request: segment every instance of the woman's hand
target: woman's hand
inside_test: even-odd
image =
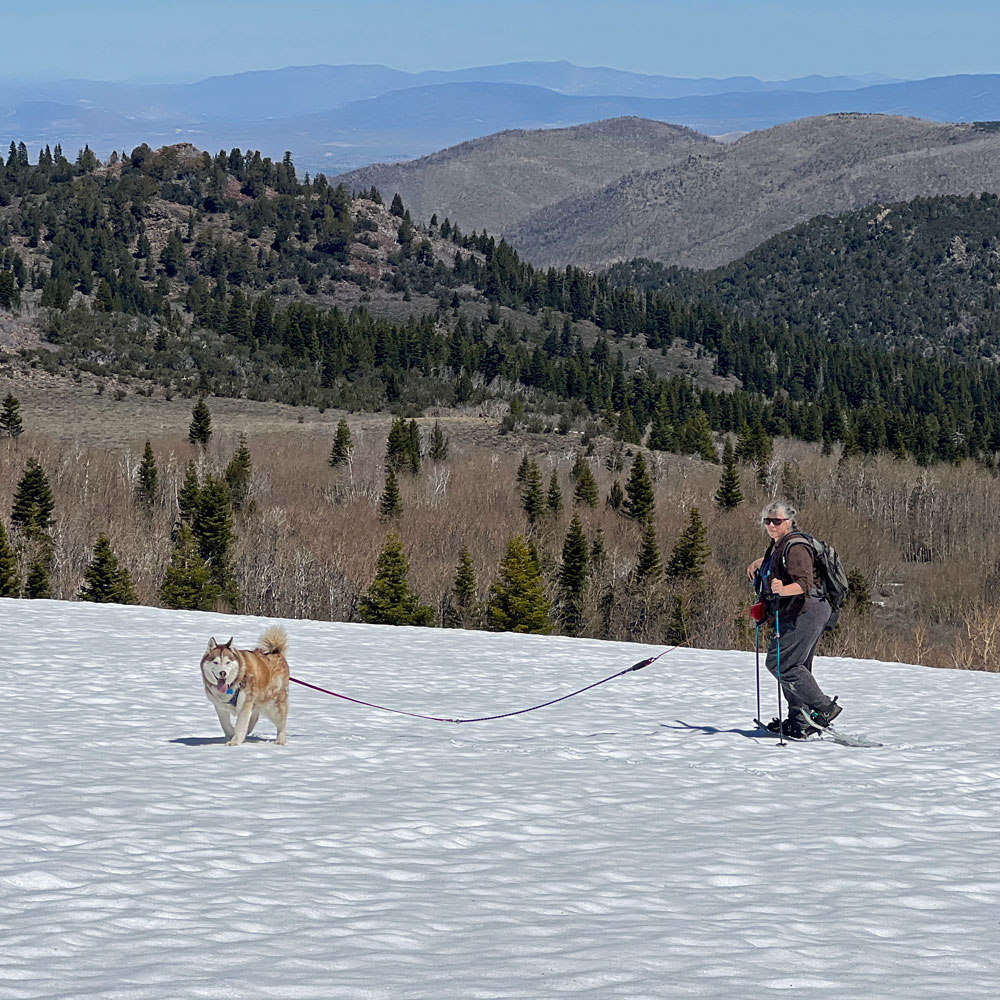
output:
[[[763,557],[760,557],[749,564],[746,569],[748,578],[752,581],[756,573],[763,563]]]

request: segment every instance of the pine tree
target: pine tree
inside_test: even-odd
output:
[[[636,521],[645,521],[653,516],[655,512],[655,501],[651,482],[648,475],[645,460],[640,452],[634,459],[630,475],[625,487],[625,499],[622,509],[626,516]]]
[[[346,419],[342,418],[338,423],[331,449],[329,463],[332,468],[349,462],[353,454],[353,444],[349,428]]]
[[[697,409],[680,428],[678,437],[681,450],[686,454],[695,454],[707,461],[714,463],[718,461],[709,421],[703,410]]]
[[[154,454],[149,441],[147,439],[145,446],[142,460],[139,467],[134,496],[137,503],[150,508],[155,505],[158,495],[158,470]]]
[[[661,395],[655,407],[650,433],[647,442],[647,447],[652,450],[667,451],[674,451],[678,448],[677,435],[671,419],[671,412],[666,395]]]
[[[554,517],[558,517],[562,510],[563,505],[563,501],[556,470],[554,468],[550,477],[548,489],[546,496],[546,504],[549,514]]]
[[[14,439],[18,438],[23,432],[23,423],[20,413],[20,407],[19,400],[9,391],[2,401],[2,409],[0,409],[0,435],[4,435]]]
[[[653,520],[649,518],[645,524],[635,574],[636,581],[642,585],[656,583],[660,577],[662,572],[662,563]]]
[[[598,504],[599,496],[597,483],[589,464],[584,460],[577,473],[574,477],[576,481],[574,489],[574,504],[578,506],[587,506],[594,509]]]
[[[711,551],[707,544],[707,533],[697,507],[692,507],[689,513],[688,523],[674,547],[666,572],[671,579],[700,579],[704,571],[704,564]]]
[[[594,537],[591,543],[591,555],[590,562],[594,571],[598,571],[603,567],[606,556],[604,541],[603,529],[598,527],[595,532]]]
[[[866,614],[871,611],[872,603],[868,580],[860,570],[855,568],[848,571],[848,606],[854,611],[861,614]]]
[[[189,524],[193,521],[198,505],[200,493],[200,485],[197,470],[193,461],[189,461],[183,482],[178,492],[178,505],[180,518]]]
[[[723,458],[723,470],[720,480],[719,487],[714,498],[717,505],[724,510],[736,509],[745,499],[742,492],[739,473],[735,460],[734,451],[731,443],[727,438],[724,449]]]
[[[11,523],[21,529],[27,537],[46,537],[51,526],[54,503],[47,477],[37,460],[30,458],[26,466],[25,471],[15,491],[11,515]]]
[[[0,521],[0,597],[15,598],[20,595],[20,584],[16,557],[3,524]]]
[[[245,434],[241,434],[239,440],[239,446],[227,466],[224,475],[228,487],[231,505],[234,511],[248,511],[252,509],[253,505],[251,498],[252,476],[253,465]]]
[[[574,634],[579,630],[582,620],[584,598],[590,555],[588,545],[579,516],[574,514],[562,546],[562,561],[559,572],[559,581],[561,596],[563,622],[569,634]]]
[[[398,518],[402,512],[402,502],[397,479],[395,473],[391,468],[387,468],[386,473],[384,490],[380,498],[379,504],[381,518]]]
[[[533,460],[529,460],[527,470],[525,474],[522,493],[522,507],[528,519],[530,525],[537,524],[545,509],[545,497],[542,489],[541,474],[539,467]]]
[[[518,467],[516,475],[516,481],[519,486],[524,484],[532,464],[532,461],[526,451]]]
[[[451,592],[446,603],[443,624],[449,628],[475,628],[480,624],[481,616],[477,587],[471,555],[464,545],[459,556],[459,560]]]
[[[185,522],[181,526],[175,541],[170,561],[161,584],[160,599],[165,608],[183,610],[213,610],[220,595],[220,587],[213,581],[211,572],[200,555],[197,541],[189,524]]]
[[[211,437],[212,432],[210,411],[203,396],[201,397],[192,409],[192,418],[189,428],[189,441],[202,447],[206,447]]]
[[[25,590],[25,597],[31,599],[47,599],[51,597],[51,591],[47,567],[43,559],[39,557],[32,561],[29,567]]]
[[[617,479],[613,483],[606,501],[606,506],[610,509],[617,512],[621,512],[625,502],[625,495],[620,483]]]
[[[98,535],[94,548],[92,559],[84,574],[85,583],[77,595],[80,600],[98,603],[113,603],[131,605],[138,603],[130,575],[122,565],[112,549],[107,534],[103,533]]]
[[[415,421],[410,427],[402,417],[393,420],[387,440],[386,457],[385,461],[387,467],[395,472],[405,471],[416,475],[420,469],[419,446],[419,434],[417,434],[416,449],[414,447],[414,431],[416,427]]]
[[[439,421],[436,420],[433,426],[428,452],[428,456],[432,461],[437,462],[443,461],[448,458],[449,442],[440,425]]]
[[[429,626],[433,623],[434,609],[420,604],[418,595],[411,590],[407,581],[409,566],[400,538],[394,531],[387,535],[377,561],[376,575],[368,591],[359,601],[359,616],[363,622],[377,624]]]
[[[421,454],[421,443],[419,429],[418,425],[415,419],[411,419],[408,427],[409,441],[409,453],[410,465],[409,470],[413,475],[417,475],[420,470]]]
[[[766,431],[759,417],[752,426],[744,421],[739,432],[735,452],[735,457],[738,462],[763,466],[769,462],[773,452],[773,441]]]
[[[677,593],[674,598],[672,613],[664,638],[665,642],[672,647],[687,642],[690,634],[690,614],[687,599],[683,593]]]
[[[234,540],[232,515],[229,494],[225,482],[220,478],[209,475],[199,491],[197,505],[194,511],[191,526],[199,547],[199,551],[209,568],[213,582],[218,585],[223,596],[231,605],[236,606],[238,598],[229,563],[230,548]]]
[[[546,595],[536,554],[526,543],[522,535],[511,539],[499,567],[497,576],[490,587],[486,610],[487,627],[494,631],[547,634],[552,630],[549,618],[551,603]]]

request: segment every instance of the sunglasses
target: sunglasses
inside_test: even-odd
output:
[[[789,518],[764,518],[762,523],[765,525],[771,526],[771,525],[775,526],[779,525],[784,522],[790,520]]]

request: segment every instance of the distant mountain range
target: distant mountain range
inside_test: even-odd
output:
[[[0,81],[0,141],[24,141],[31,150],[60,142],[69,154],[87,144],[100,156],[146,143],[155,146],[187,140],[204,149],[254,148],[276,159],[289,149],[299,169],[332,174],[374,162],[410,160],[458,143],[502,130],[566,127],[618,116],[634,116],[682,125],[713,135],[766,128],[802,117],[841,112],[873,112],[909,115],[942,122],[1000,119],[1000,76],[953,76],[906,83],[883,77],[808,77],[784,81],[761,81],[752,77],[686,79],[576,66],[566,62],[529,62],[412,74],[377,65],[294,67],[211,78],[186,85],[144,85],[78,80],[34,84]]]
[[[1000,131],[976,126],[937,123],[895,116],[843,114],[805,119],[753,133],[733,143],[721,143],[690,130],[637,119],[619,119],[562,130],[505,133],[463,144],[411,163],[373,166],[340,177],[353,190],[377,187],[388,197],[397,191],[416,218],[447,217],[467,231],[484,229],[504,236],[532,263],[600,267],[637,257],[705,269],[736,260],[768,238],[820,214],[836,215],[879,202],[897,202],[923,196],[1000,192]]]

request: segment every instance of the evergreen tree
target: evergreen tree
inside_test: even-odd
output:
[[[30,563],[25,589],[25,597],[31,599],[51,599],[51,593],[48,570],[43,558],[39,557]]]
[[[690,613],[687,599],[683,592],[675,594],[671,616],[664,638],[667,645],[674,646],[687,642],[690,634]]]
[[[387,468],[386,472],[384,489],[379,502],[381,518],[398,518],[402,512],[402,502],[397,479],[395,474],[391,468]]]
[[[460,554],[452,589],[446,604],[443,625],[449,628],[474,628],[479,625],[481,618],[477,587],[471,555],[464,545]]]
[[[227,466],[224,475],[229,493],[231,505],[234,511],[248,511],[252,509],[251,493],[252,479],[252,458],[247,443],[246,436],[241,434],[239,440],[239,446]]]
[[[85,572],[84,577],[85,582],[78,594],[78,599],[98,603],[113,603],[131,605],[138,603],[130,575],[111,548],[109,537],[103,532],[98,535],[94,548],[92,559]]]
[[[158,495],[158,470],[154,454],[148,439],[145,444],[142,460],[139,467],[134,495],[137,503],[150,508],[155,505]]]
[[[433,426],[430,443],[428,450],[428,456],[432,461],[437,462],[443,461],[448,458],[449,442],[440,425],[439,421],[436,420]]]
[[[668,451],[676,451],[678,446],[677,437],[671,418],[671,412],[666,395],[661,395],[654,412],[651,429],[647,442],[647,447],[651,450]]]
[[[178,507],[181,520],[190,524],[193,520],[198,506],[200,493],[200,485],[197,470],[193,461],[189,461],[183,482],[178,492]]]
[[[770,461],[773,453],[773,441],[766,431],[761,420],[757,419],[752,426],[744,422],[739,431],[735,452],[735,457],[737,461],[762,467]]]
[[[11,516],[11,523],[21,529],[27,537],[46,537],[51,526],[54,503],[51,490],[46,476],[38,461],[31,457],[26,466],[25,471],[15,491]]]
[[[848,606],[854,611],[861,614],[866,614],[871,611],[872,601],[868,581],[862,572],[856,569],[850,569],[848,573]]]
[[[411,590],[407,581],[409,566],[399,536],[393,531],[387,535],[377,561],[376,575],[368,591],[359,601],[359,616],[363,622],[377,624],[429,626],[433,623],[434,609],[420,604],[418,595]]]
[[[689,513],[688,523],[675,545],[666,572],[671,579],[700,579],[704,571],[704,564],[710,552],[707,542],[707,533],[697,507],[692,507]]]
[[[16,557],[3,524],[0,521],[0,597],[15,598],[20,595],[20,584]]]
[[[516,481],[519,486],[523,485],[526,480],[527,476],[533,462],[526,451],[518,467],[516,475]]]
[[[597,483],[589,464],[585,462],[576,478],[576,483],[574,489],[574,504],[578,506],[587,506],[594,509],[598,504],[599,496]]]
[[[711,427],[707,416],[702,409],[697,409],[680,428],[679,435],[679,446],[684,453],[697,455],[706,461],[716,463],[718,459],[711,431]]]
[[[411,419],[408,428],[409,437],[410,471],[413,475],[417,475],[420,471],[421,451],[421,444],[419,428],[415,419]]]
[[[511,538],[499,567],[497,576],[491,585],[486,608],[487,627],[493,631],[547,634],[552,630],[549,616],[551,605],[545,591],[536,555],[521,535]]]
[[[8,392],[2,402],[2,409],[0,409],[0,434],[16,439],[23,433],[23,423],[20,413],[20,406],[19,401],[12,393]]]
[[[546,496],[546,504],[549,514],[556,518],[561,513],[563,505],[563,501],[558,479],[557,472],[554,468],[550,477],[548,489]]]
[[[591,544],[590,562],[594,571],[598,571],[603,567],[606,556],[604,541],[603,530],[598,526]]]
[[[645,524],[635,573],[636,581],[642,585],[656,583],[662,574],[662,563],[653,520],[649,518]]]
[[[645,521],[653,516],[655,512],[655,501],[652,487],[642,453],[638,453],[634,459],[630,475],[625,487],[625,499],[622,509],[626,516],[636,521]]]
[[[189,428],[189,441],[202,447],[206,447],[211,437],[212,432],[210,412],[204,397],[201,397],[192,409],[192,418]]]
[[[717,505],[724,510],[736,509],[745,499],[742,492],[739,473],[735,460],[734,451],[731,443],[727,438],[724,449],[723,458],[723,469],[718,489],[714,498]]]
[[[574,514],[562,547],[562,560],[559,575],[563,622],[568,632],[574,634],[579,631],[582,620],[584,598],[590,555],[588,545],[579,516]]]
[[[198,544],[191,527],[185,522],[181,526],[175,541],[170,561],[161,584],[160,601],[165,608],[183,610],[213,610],[220,595],[220,587],[213,581],[211,572],[200,555]]]
[[[353,444],[349,428],[346,419],[342,418],[338,423],[331,449],[329,463],[332,468],[349,462],[353,454]]]
[[[213,582],[217,584],[226,600],[235,607],[238,599],[229,563],[230,548],[234,540],[232,515],[229,494],[225,483],[221,478],[209,475],[199,490],[197,506],[194,511],[191,526],[199,547],[199,552],[209,568]]]
[[[537,464],[533,460],[529,460],[523,483],[522,498],[522,507],[528,519],[530,525],[537,524],[545,509],[545,498],[542,488],[541,473]]]
[[[399,417],[393,420],[387,440],[386,457],[386,467],[396,472],[404,471],[416,475],[420,468],[419,445],[419,436],[417,435],[416,449],[414,445],[414,431],[417,427],[414,421],[411,428],[404,419]]]
[[[610,509],[617,512],[621,512],[625,502],[625,495],[620,483],[616,478],[613,484],[606,500],[606,506]]]

